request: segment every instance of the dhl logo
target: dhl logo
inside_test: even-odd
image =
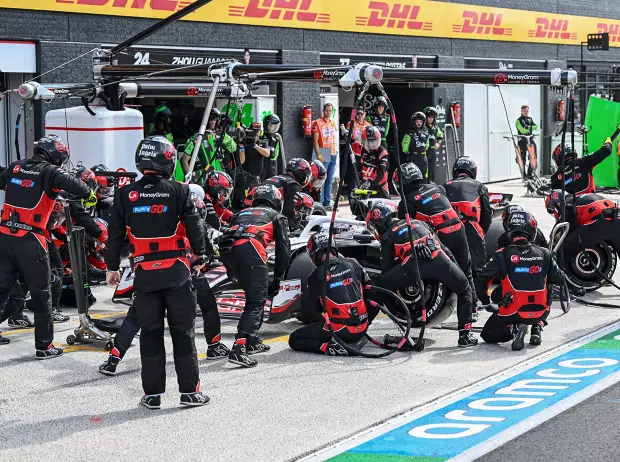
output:
[[[620,23],[606,24],[608,23],[599,23],[597,26],[599,33],[609,33],[611,43],[612,42],[620,42]]]
[[[418,30],[431,31],[433,28],[433,23],[420,21],[417,20],[420,10],[420,6],[416,5],[395,3],[391,8],[388,3],[376,1],[370,1],[368,8],[370,11],[370,16],[356,16],[356,26],[396,28],[401,29],[406,28],[410,30]]]
[[[133,9],[149,9],[155,11],[176,11],[186,7],[194,3],[195,0],[56,0],[56,3],[81,5],[90,6],[107,6],[119,8],[125,8],[129,6]]]
[[[463,12],[462,17],[464,20],[462,24],[453,24],[453,32],[465,34],[479,34],[505,36],[512,36],[513,32],[512,28],[501,27],[502,14],[487,13],[485,12],[479,15],[477,12],[467,10]]]
[[[313,0],[250,0],[246,6],[229,6],[229,16],[235,17],[256,18],[267,18],[275,20],[281,19],[287,21],[296,20],[302,22],[330,23],[330,14],[309,12]]]
[[[554,39],[561,38],[565,40],[577,40],[577,34],[573,32],[568,32],[569,20],[555,19],[550,20],[547,18],[537,18],[536,23],[538,27],[534,30],[529,30],[527,35],[531,38],[543,38]]]

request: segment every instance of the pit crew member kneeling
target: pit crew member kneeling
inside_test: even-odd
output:
[[[542,332],[550,311],[551,295],[548,284],[561,285],[564,280],[564,275],[557,265],[549,250],[531,244],[536,234],[537,222],[529,212],[514,212],[510,217],[508,225],[508,236],[511,242],[508,246],[497,250],[493,257],[476,276],[475,283],[479,299],[485,304],[490,304],[487,292],[488,284],[499,275],[501,282],[501,293],[497,311],[493,313],[486,323],[481,334],[482,339],[488,343],[500,343],[512,341],[512,350],[516,351],[524,349],[524,338],[527,332],[528,325],[532,325],[530,345],[540,345],[542,341]]]
[[[335,244],[331,245],[331,254],[328,254],[328,235],[324,233],[316,233],[309,239],[307,247],[309,255],[316,267],[309,277],[308,286],[302,301],[305,311],[319,314],[325,311],[333,330],[341,341],[348,343],[356,342],[364,337],[369,326],[379,310],[364,301],[364,286],[370,282],[368,277],[359,263],[355,260],[338,256]],[[305,326],[293,332],[289,339],[289,346],[294,350],[334,356],[348,356],[347,350],[333,339],[332,333],[326,321],[320,321]],[[322,294],[325,293],[325,308],[322,304]]]
[[[290,255],[290,242],[286,217],[282,215],[283,197],[279,190],[272,184],[262,184],[255,189],[252,206],[232,216],[229,227],[220,238],[219,248],[221,259],[239,282],[245,293],[246,302],[238,326],[235,343],[229,354],[229,362],[245,367],[253,367],[257,365],[257,361],[247,356],[267,351],[271,348],[258,338],[258,332],[262,324],[265,304],[268,296],[273,298],[279,291],[279,286],[288,266]],[[267,262],[267,247],[271,242],[275,242],[274,280],[270,283]]]
[[[472,294],[468,279],[463,272],[442,248],[442,244],[425,223],[412,219],[411,224],[421,279],[432,279],[440,282],[457,294],[457,312],[459,333],[458,346],[463,347],[475,346],[479,341],[471,334],[472,311],[473,307]],[[416,279],[414,271],[411,248],[406,220],[397,220],[397,206],[389,201],[376,203],[367,214],[367,227],[381,243],[381,276],[375,285],[396,292],[414,284]]]

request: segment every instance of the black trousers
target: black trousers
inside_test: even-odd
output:
[[[10,293],[10,295],[6,305],[4,311],[0,312],[0,324],[1,324],[10,318],[16,318],[21,317],[26,307],[26,297],[27,287],[25,281],[18,280],[23,278],[20,276]]]
[[[428,182],[435,182],[436,155],[436,149],[432,148],[428,150],[426,155],[427,159],[428,169]]]
[[[409,155],[410,161],[414,163],[418,167],[422,173],[425,183],[428,183],[428,160],[426,154],[416,154],[414,153]]]
[[[189,278],[180,288],[168,289],[152,292],[141,292],[139,281],[135,281],[136,294],[134,302],[141,330],[140,345],[142,368],[142,382],[145,395],[161,394],[165,392],[166,378],[166,355],[164,341],[164,319],[167,318],[170,334],[172,339],[174,360],[180,393],[190,393],[199,390],[199,373],[194,331],[196,312],[196,295]]]
[[[487,262],[486,245],[485,247],[484,235],[481,235],[479,231],[471,222],[463,220],[463,226],[464,226],[467,239],[467,243],[469,250],[471,259],[472,275],[475,279],[475,275],[484,267]]]
[[[196,291],[198,304],[203,318],[204,334],[208,345],[218,343],[221,338],[221,324],[219,314],[215,297],[205,277],[199,276],[192,279]],[[132,342],[140,329],[137,311],[134,303],[130,308],[121,326],[114,339],[115,346],[119,353],[121,358],[124,357]]]
[[[11,293],[21,273],[29,287],[33,302],[35,327],[35,349],[46,350],[53,341],[54,332],[51,313],[50,284],[50,267],[48,253],[33,234],[29,233],[22,237],[0,234],[0,314],[4,311]]]
[[[521,139],[518,143],[521,158],[524,168],[524,172],[529,176],[533,170],[532,165],[529,159],[529,154],[527,142],[525,140]],[[537,158],[537,148],[535,144],[533,144],[534,148],[535,158]]]
[[[277,175],[277,160],[273,160],[266,158],[263,161],[263,172],[261,176],[261,181],[264,181],[265,179],[273,177],[273,176]]]
[[[331,332],[323,320],[307,325],[298,329],[291,334],[289,338],[289,346],[294,350],[321,354],[325,353],[326,345],[332,337]],[[365,332],[355,333],[351,333],[345,328],[336,332],[338,338],[346,343],[356,342],[365,336]],[[371,306],[367,300],[366,304],[368,316],[368,326],[372,323],[379,312],[379,308]]]
[[[221,255],[222,260],[236,277],[245,293],[246,300],[244,309],[238,324],[238,332],[236,338],[249,338],[256,337],[263,321],[264,308],[266,303],[269,280],[267,264],[262,259],[251,243],[248,242],[234,247],[230,253]]]
[[[290,348],[296,351],[309,352],[320,354],[324,354],[328,342],[332,339],[332,334],[324,322],[319,322],[307,325],[296,330],[289,336],[289,344]],[[365,332],[353,334],[349,333],[345,328],[336,333],[340,339],[346,343],[356,342],[365,336]]]
[[[513,340],[513,337],[511,327],[514,324],[523,324],[534,325],[540,322],[545,322],[550,312],[548,309],[544,315],[538,318],[528,319],[523,318],[517,314],[509,316],[501,316],[496,313],[492,314],[485,324],[481,333],[481,338],[487,343],[501,343]]]
[[[457,295],[457,316],[459,329],[464,328],[466,324],[470,324],[473,305],[472,294],[467,277],[459,267],[443,252],[439,252],[436,257],[431,260],[423,259],[418,260],[420,275],[423,281],[426,279],[439,281]],[[376,284],[380,287],[396,292],[396,291],[415,284],[416,278],[413,269],[413,263],[410,258],[404,265],[397,265],[380,277]]]
[[[477,301],[477,296],[476,296],[472,273],[472,263],[465,228],[464,226],[458,230],[450,233],[446,233],[439,231],[437,235],[442,243],[448,248],[453,255],[459,267],[466,276],[469,282],[472,293],[472,298],[475,305]]]

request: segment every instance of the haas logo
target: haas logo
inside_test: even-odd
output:
[[[508,80],[506,75],[502,73],[497,73],[499,74],[496,74],[493,80],[494,80],[494,83],[499,84],[505,84],[507,81]]]
[[[134,190],[135,191],[131,191],[128,196],[130,201],[134,202],[139,199],[139,192]]]
[[[164,155],[167,160],[172,160],[174,155],[174,151],[175,151],[174,147],[170,145],[166,145],[164,149]]]
[[[514,263],[518,263],[520,261],[520,257],[517,255],[512,255],[511,258],[511,262]]]
[[[13,173],[18,173],[21,169],[21,165],[19,164],[17,164],[13,169]]]

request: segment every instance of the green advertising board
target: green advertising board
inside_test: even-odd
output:
[[[612,135],[620,123],[620,103],[591,96],[588,104],[585,124],[590,130],[587,135],[588,147],[588,153],[592,153],[598,150],[603,145],[606,138]],[[617,145],[619,138],[614,143],[611,155],[594,169],[594,173],[595,183],[597,187],[609,187],[616,188],[619,186],[618,179],[619,159],[617,153]]]

